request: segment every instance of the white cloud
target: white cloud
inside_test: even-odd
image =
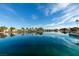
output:
[[[62,10],[66,8],[71,4],[69,3],[56,3],[54,4],[48,4],[48,7],[44,8],[46,7],[42,8],[44,9],[45,16],[47,16],[52,15],[52,14],[57,12],[58,11]]]
[[[72,18],[67,22],[75,22],[77,18],[79,21],[79,16],[77,16]]]
[[[66,8],[66,6],[67,8],[70,3],[58,3],[53,7],[52,8],[51,14],[52,14],[58,11]]]
[[[48,4],[48,6],[47,7],[41,6],[40,5],[40,10],[41,8],[44,12],[45,16],[48,16],[58,11],[66,8],[70,3],[57,3],[53,4]]]
[[[79,13],[79,9],[74,9],[76,10],[73,10],[68,13],[67,13],[61,17],[59,18],[64,20],[62,20],[62,21],[57,24],[58,25],[66,22],[67,21],[73,21],[73,19],[72,19],[74,16],[79,14],[78,11]]]
[[[33,14],[32,17],[33,20],[36,20],[37,18],[37,16]]]
[[[50,12],[50,9],[49,8],[45,8],[45,16],[49,16]]]
[[[71,6],[68,8],[68,6],[66,7],[69,9],[63,10],[65,11],[63,12],[64,14],[60,17],[58,17],[58,19],[62,20],[54,25],[53,26],[62,24],[69,21],[73,21],[73,19],[72,18],[77,15],[79,14],[78,11],[79,13],[79,9],[77,8],[75,7],[77,6]],[[61,5],[62,5],[62,4],[61,3]],[[57,19],[57,18],[56,17],[56,19]]]
[[[39,10],[42,11],[45,16],[49,16],[50,12],[50,9],[49,8],[39,4],[38,7]]]
[[[57,23],[56,24],[53,22],[51,24],[47,24],[46,26],[49,26],[49,27],[56,27],[56,28],[58,27],[58,28],[61,28],[61,27],[69,27],[64,25],[64,23],[71,22],[75,21],[76,19],[79,19],[79,16],[76,17],[76,15],[79,15],[79,8],[77,8],[77,5],[69,5],[69,4],[58,4],[59,5],[59,7],[56,6],[55,8],[55,11],[53,11],[53,13],[56,12],[61,9],[66,8],[66,9],[64,9],[64,11],[62,11],[63,15],[59,17],[56,17],[52,19],[56,19],[56,21]],[[57,22],[58,20],[60,20],[60,22]],[[63,25],[61,26],[62,23]],[[63,6],[62,5],[63,5]],[[61,6],[62,6],[62,7]],[[74,16],[75,16],[75,17]],[[71,25],[72,26],[72,25]]]

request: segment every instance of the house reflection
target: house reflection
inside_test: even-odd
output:
[[[79,39],[79,36],[69,35],[70,37],[74,38]]]
[[[15,33],[0,33],[0,38],[4,38],[8,36],[12,37],[15,36]]]
[[[60,33],[66,34],[69,32],[62,32]]]
[[[7,35],[6,33],[0,33],[0,38],[4,38],[8,36]]]
[[[4,38],[8,36],[13,37],[17,35],[17,34],[21,34],[22,36],[26,34],[38,35],[42,35],[44,33],[42,32],[36,32],[34,33],[0,33],[0,38]]]

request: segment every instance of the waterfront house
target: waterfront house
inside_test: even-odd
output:
[[[69,36],[70,35],[79,36],[79,28],[77,27],[72,27],[74,28],[70,28]]]
[[[9,30],[7,30],[8,28],[4,26],[1,26],[0,29],[0,33],[4,33]]]
[[[69,31],[69,29],[67,28],[61,28],[59,31],[63,33],[68,33]]]
[[[4,33],[5,31],[1,29],[0,28],[0,33]]]

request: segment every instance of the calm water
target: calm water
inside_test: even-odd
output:
[[[7,55],[11,56],[9,55],[14,56],[70,56],[68,55],[72,56],[75,55],[73,56],[78,56],[79,54],[79,38],[78,37],[70,36],[68,34],[53,32],[50,32],[46,33],[41,34],[43,35],[39,34],[41,35],[37,34],[32,33],[34,34],[8,34],[10,35],[6,34],[0,34],[0,38],[1,36],[0,41],[0,55],[5,56],[5,55],[9,56]]]

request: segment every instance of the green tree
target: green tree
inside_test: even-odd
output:
[[[22,27],[22,29],[21,27],[22,31],[25,31],[25,28]]]
[[[15,27],[10,27],[11,32],[12,31],[16,29]]]
[[[1,26],[0,29],[3,30],[7,30],[8,28],[4,26]]]
[[[39,29],[38,27],[36,31],[41,32],[45,31],[44,30],[41,26]]]

